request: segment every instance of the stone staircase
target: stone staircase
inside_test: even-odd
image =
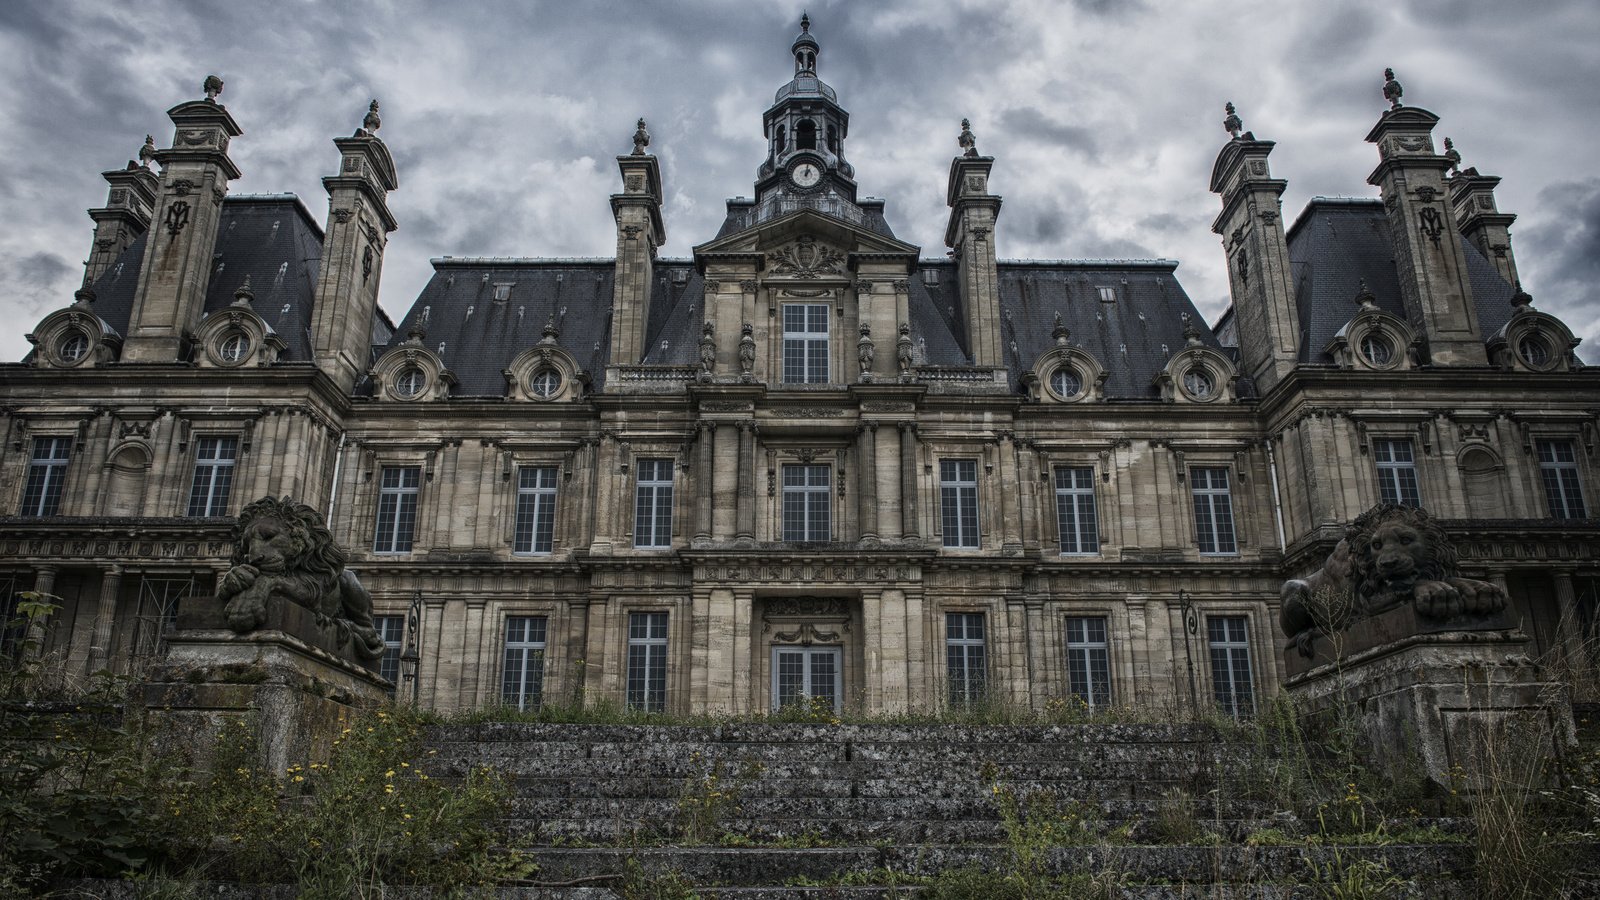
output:
[[[1301,896],[1314,867],[1379,860],[1395,875],[1425,883],[1436,897],[1469,895],[1470,844],[1324,848],[1245,845],[1247,834],[1285,823],[1247,788],[1273,760],[1202,725],[924,726],[741,723],[707,726],[493,724],[437,726],[430,733],[429,769],[435,777],[458,778],[476,766],[489,766],[515,779],[507,825],[517,845],[541,867],[533,885],[505,896],[621,897],[624,873],[692,885],[695,896],[735,898],[915,896],[932,877],[971,866],[1002,872],[1015,865],[1000,807],[1001,796],[1050,795],[1049,818],[1076,817],[1094,837],[1043,850],[1037,866],[1050,874],[1116,881],[1132,897]],[[1181,808],[1209,835],[1176,844],[1157,822]],[[1042,825],[1045,814],[1037,811],[1024,821]]]

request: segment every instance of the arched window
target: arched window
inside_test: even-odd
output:
[[[829,125],[826,130],[827,138],[827,149],[836,155],[838,154],[838,143],[836,131],[834,125]]]
[[[816,124],[807,118],[798,122],[796,129],[796,148],[800,150],[816,150]]]
[[[776,129],[776,137],[775,139],[776,153],[780,154],[784,153],[787,147],[786,130],[785,126],[780,124]]]

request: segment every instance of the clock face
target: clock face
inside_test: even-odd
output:
[[[821,169],[812,162],[802,162],[794,167],[790,173],[790,177],[797,186],[804,188],[814,187],[820,182],[822,175]]]

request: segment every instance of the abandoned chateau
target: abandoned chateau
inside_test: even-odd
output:
[[[62,597],[46,651],[71,673],[134,672],[159,654],[178,597],[211,595],[233,554],[234,515],[259,496],[289,495],[318,509],[374,599],[386,677],[433,709],[597,699],[651,711],[759,713],[809,697],[867,714],[988,700],[1038,707],[1075,696],[1087,705],[1213,703],[1246,713],[1283,680],[1279,585],[1320,565],[1353,517],[1383,501],[1426,507],[1454,538],[1465,573],[1502,584],[1537,653],[1585,667],[1600,610],[1600,530],[1596,526],[1600,372],[1578,362],[1573,333],[1523,293],[1496,185],[1435,138],[1437,116],[1374,86],[1372,198],[1319,199],[1286,217],[1270,142],[1246,131],[1231,109],[1210,181],[1233,305],[1209,327],[1165,260],[1004,260],[995,255],[1006,226],[987,157],[964,126],[948,171],[946,247],[922,248],[896,238],[887,202],[861,193],[846,152],[850,116],[818,72],[819,43],[806,26],[792,44],[793,72],[760,119],[768,144],[750,196],[728,200],[725,223],[683,259],[664,258],[663,176],[643,121],[618,165],[614,259],[434,259],[434,276],[397,324],[377,306],[397,175],[376,107],[328,156],[326,217],[293,195],[229,196],[231,142],[243,131],[208,78],[204,97],[171,108],[172,140],[109,172],[81,291],[32,326],[28,358],[0,366],[0,587]]]

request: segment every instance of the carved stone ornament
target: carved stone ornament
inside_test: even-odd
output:
[[[1390,104],[1391,110],[1398,109],[1402,106],[1401,98],[1403,94],[1403,89],[1401,85],[1396,79],[1392,68],[1385,68],[1384,75],[1383,96]]]
[[[743,323],[739,349],[740,375],[748,379],[752,373],[755,356],[756,347],[753,335],[753,327],[751,323]]]
[[[781,643],[796,644],[807,646],[816,643],[835,643],[839,641],[841,636],[839,632],[821,630],[811,623],[802,623],[795,631],[779,632],[773,636]]]
[[[1421,209],[1418,214],[1420,228],[1423,233],[1435,246],[1439,246],[1440,238],[1444,231],[1444,223],[1442,215],[1437,208],[1429,206]]]
[[[363,249],[361,264],[363,279],[370,277],[373,267],[374,260],[372,247],[369,245]]]
[[[701,380],[708,381],[714,372],[715,368],[715,342],[714,325],[712,321],[708,320],[703,324],[702,335],[699,345],[701,373]]]
[[[773,266],[772,273],[799,278],[816,278],[826,275],[841,275],[845,257],[839,251],[818,242],[811,235],[802,235],[793,243],[767,255]]]
[[[975,137],[971,129],[969,120],[964,117],[961,121],[961,132],[958,138],[958,145],[962,148],[964,157],[975,157],[979,156],[976,146]]]
[[[193,146],[198,146],[210,143],[210,136],[205,130],[191,130],[182,132],[180,138],[183,143]]]
[[[345,552],[336,545],[319,512],[290,498],[265,497],[248,505],[239,513],[232,568],[221,579],[217,593],[229,629],[244,635],[266,626],[270,607],[286,603],[300,604],[315,613],[318,624],[333,631],[340,646],[368,663],[381,657],[386,646],[373,627],[371,598],[353,572],[345,568]]]
[[[170,236],[175,238],[189,222],[190,206],[185,200],[172,202],[168,207],[164,219],[164,224]]]
[[[633,155],[645,155],[646,149],[649,145],[651,139],[646,127],[645,119],[641,118],[637,120],[636,131],[633,136]]]
[[[341,224],[349,222],[354,212],[347,208],[337,208],[333,211],[333,215],[336,222]]]
[[[1243,124],[1241,118],[1237,115],[1234,104],[1230,101],[1225,104],[1226,117],[1223,124],[1224,129],[1229,133],[1230,137],[1235,139],[1239,138],[1243,128]]]
[[[860,337],[858,341],[858,362],[861,376],[864,381],[869,379],[875,356],[875,346],[870,334],[870,325],[863,323],[860,327]]]
[[[210,102],[216,102],[216,98],[221,94],[224,88],[224,81],[217,76],[213,74],[205,76],[202,89],[206,100]]]
[[[902,322],[899,327],[899,335],[897,339],[897,363],[901,377],[908,376],[913,362],[913,343],[910,336],[910,325]]]

